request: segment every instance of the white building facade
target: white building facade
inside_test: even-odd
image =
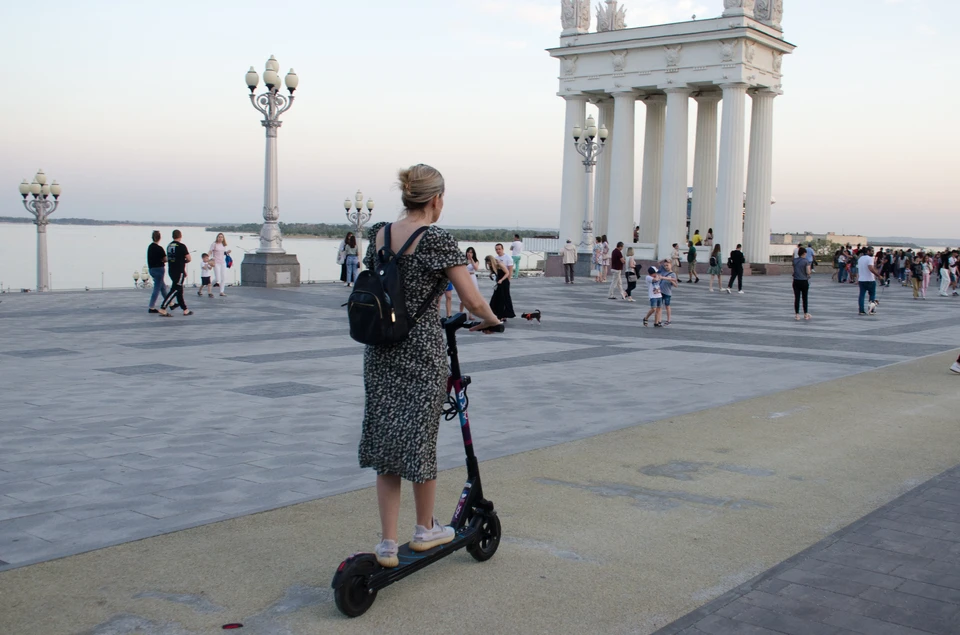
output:
[[[769,262],[774,101],[782,92],[782,59],[796,47],[783,39],[783,0],[724,0],[722,17],[638,28],[625,28],[625,9],[615,0],[606,0],[597,7],[598,32],[590,33],[590,0],[561,0],[562,33],[559,47],[547,51],[560,62],[559,95],[566,103],[564,158],[560,218],[560,241],[581,242],[585,226],[615,242],[633,243],[634,225],[640,226],[638,244],[643,252],[662,258],[671,253],[673,243],[684,243],[687,233],[687,186],[692,183],[691,230],[714,228],[714,242],[728,252],[741,242],[748,263]],[[610,133],[593,175],[588,176],[571,134],[574,126],[584,127],[588,102],[597,106],[600,124]],[[641,170],[635,169],[637,101],[646,107]],[[690,99],[698,103],[692,175],[688,173]],[[594,178],[594,205],[586,205],[587,178]],[[746,134],[747,101],[751,103],[750,139]],[[640,201],[633,200],[637,178],[641,183]]]

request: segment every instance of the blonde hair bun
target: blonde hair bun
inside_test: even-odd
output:
[[[423,209],[435,197],[444,193],[445,189],[445,182],[439,171],[429,165],[419,164],[398,171],[398,182],[401,192],[401,199],[406,210],[411,211]]]

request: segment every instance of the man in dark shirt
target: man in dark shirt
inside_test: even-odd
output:
[[[172,317],[171,313],[167,311],[171,301],[175,296],[177,305],[182,308],[184,317],[193,313],[186,306],[183,293],[183,286],[186,276],[186,264],[192,260],[187,247],[179,241],[182,236],[180,230],[174,230],[172,234],[173,240],[167,247],[166,254],[169,275],[172,282],[172,286],[169,292],[165,297],[159,312],[163,317]]]
[[[731,272],[728,287],[726,290],[728,294],[732,293],[732,288],[735,278],[738,283],[738,293],[743,295],[742,282],[744,270],[745,258],[741,250],[743,245],[738,244],[735,250],[731,251],[728,263]]]
[[[161,232],[154,230],[152,236],[153,241],[149,246],[147,250],[147,263],[150,275],[153,282],[153,289],[150,300],[148,309],[149,313],[160,313],[155,307],[158,298],[165,298],[168,291],[164,278],[165,274],[164,266],[166,263],[166,252],[159,243],[161,239]]]
[[[612,253],[610,266],[612,279],[608,295],[608,299],[624,299],[626,296],[622,284],[622,276],[625,262],[622,251],[624,243],[619,241]]]

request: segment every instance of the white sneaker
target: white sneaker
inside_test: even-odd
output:
[[[741,290],[737,292],[739,293],[738,294],[742,295],[745,293]]]
[[[954,362],[952,366],[950,367],[950,371],[951,371],[956,374],[960,374],[960,362]]]
[[[410,548],[414,551],[420,552],[429,550],[437,546],[452,542],[455,536],[455,531],[452,527],[440,525],[438,520],[435,516],[432,521],[433,528],[429,529],[420,525],[415,526],[414,538],[409,544]]]
[[[732,292],[730,288],[726,288],[725,290],[727,294],[731,294]]]
[[[385,568],[393,568],[399,566],[398,551],[398,545],[396,541],[384,539],[380,542],[374,550],[378,563]]]

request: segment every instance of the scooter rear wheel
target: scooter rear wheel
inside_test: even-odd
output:
[[[334,588],[334,597],[337,608],[345,615],[349,617],[357,617],[365,613],[373,604],[377,596],[377,591],[368,587],[369,576],[375,572],[376,568],[375,559],[360,559],[350,563],[341,573],[340,583]]]
[[[480,562],[488,560],[496,553],[500,542],[501,534],[501,527],[499,519],[495,511],[484,512],[476,517],[474,521],[479,523],[479,536],[477,542],[467,547],[467,550],[474,559]]]

